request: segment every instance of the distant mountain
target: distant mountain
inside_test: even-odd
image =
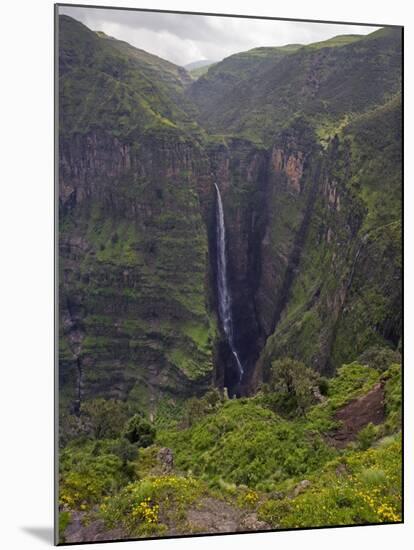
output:
[[[201,60],[189,64],[185,66],[186,70],[188,71],[191,76],[192,80],[195,81],[203,75],[206,74],[209,69],[217,64],[219,62],[208,60]]]
[[[282,47],[262,47],[233,55],[211,67],[207,73],[191,84],[186,92],[190,100],[198,106],[199,112],[198,121],[212,133],[232,133],[269,142],[293,118],[301,114],[311,117],[317,127],[332,127],[347,113],[361,112],[384,102],[386,98],[400,90],[401,84],[401,39],[400,30],[395,28],[384,28],[367,35],[344,35],[306,46],[294,45]]]
[[[195,172],[201,162],[197,145],[200,129],[187,112],[191,110],[183,93],[190,77],[185,69],[101,33],[97,34],[69,16],[61,16],[59,22],[59,133],[60,265],[64,274],[60,288],[61,341],[60,353],[61,401],[77,411],[84,400],[99,395],[144,400],[163,394],[193,394],[205,390],[213,376],[212,351],[207,342],[215,339],[214,320],[207,308],[205,283],[208,270],[207,255],[208,243],[197,192]],[[75,260],[80,242],[82,262]]]
[[[188,65],[184,65],[184,67],[187,71],[191,72],[193,70],[208,66],[212,64],[218,62],[213,60],[201,59],[203,60],[199,60],[186,64]]]

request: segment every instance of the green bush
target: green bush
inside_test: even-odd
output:
[[[401,499],[402,484],[401,449],[401,437],[395,437],[387,445],[365,451],[349,451],[346,456],[323,467],[315,475],[310,477],[311,483],[307,490],[295,497],[291,495],[281,499],[268,499],[259,506],[258,518],[268,522],[272,527],[288,528],[379,523],[401,521],[402,504]]]
[[[321,395],[325,396],[328,394],[329,388],[329,381],[328,379],[324,377],[320,377],[319,380],[318,385]]]
[[[368,365],[370,367],[382,372],[386,371],[392,364],[397,364],[401,363],[401,354],[397,351],[387,347],[373,346],[367,350],[362,353],[358,359],[359,363]]]
[[[118,437],[128,417],[128,408],[125,403],[117,400],[98,398],[99,399],[90,400],[83,403],[81,409],[81,417],[84,423],[87,427],[90,434],[97,439],[108,439]]]
[[[210,414],[200,420],[188,429],[179,431],[163,431],[158,434],[158,443],[173,450],[176,466],[184,471],[191,471],[194,475],[203,476],[210,480],[221,478],[227,483],[244,484],[252,488],[264,483],[270,485],[292,476],[303,475],[320,467],[323,463],[334,455],[335,451],[326,444],[322,436],[304,424],[283,419],[251,398],[226,401],[214,414]]]
[[[101,500],[103,496],[116,492],[120,487],[128,481],[128,477],[124,471],[122,461],[116,456],[107,452],[96,453],[93,444],[78,448],[66,448],[62,454],[60,460],[61,470],[59,488],[59,501],[62,506],[66,506],[70,509],[88,509]]]
[[[281,500],[267,500],[259,509],[259,519],[266,522],[274,528],[278,528],[282,520],[292,509],[292,505],[290,501],[286,499]]]
[[[59,513],[59,541],[60,545],[65,543],[65,538],[64,534],[67,527],[70,521],[71,516],[70,512],[66,511],[64,511]]]
[[[126,438],[120,438],[115,441],[111,448],[112,453],[121,459],[124,466],[129,462],[137,458],[138,454],[138,449],[136,445],[132,443]]]
[[[394,364],[389,369],[389,370],[382,375],[382,380],[384,381],[385,401],[385,406],[387,417],[386,427],[389,432],[393,432],[401,429],[402,421],[402,401],[403,397],[402,392],[402,367],[398,364]]]
[[[139,447],[148,447],[153,443],[155,439],[156,431],[153,425],[149,422],[142,416],[138,414],[136,414],[128,420],[123,433],[124,437],[131,443],[135,444]]]
[[[335,409],[344,405],[353,399],[368,392],[379,380],[381,374],[375,369],[356,362],[344,365],[337,370],[336,376],[329,380],[328,396],[330,402]]]
[[[371,423],[366,426],[358,433],[357,438],[358,445],[361,450],[367,450],[373,443],[377,435],[378,431],[376,427]]]
[[[184,410],[184,423],[185,427],[190,427],[209,413],[214,412],[219,407],[223,400],[219,391],[215,388],[211,388],[200,398],[192,397],[186,400]]]
[[[270,391],[276,394],[274,401],[274,406],[281,411],[292,410],[302,414],[313,404],[316,402],[315,394],[315,390],[319,385],[319,377],[315,371],[307,367],[301,362],[289,358],[285,358],[273,362],[270,373],[269,384]]]
[[[223,401],[217,392],[209,392],[201,398],[187,400],[180,410],[190,411],[194,402],[201,415],[193,415],[192,425],[183,429],[183,423],[166,423],[157,430],[139,413],[130,418],[118,438],[89,440],[82,437],[71,441],[61,453],[60,503],[64,512],[77,509],[88,511],[98,505],[108,527],[117,525],[133,536],[148,536],[166,533],[172,527],[188,533],[187,511],[206,495],[225,500],[237,510],[252,510],[273,527],[288,528],[400,521],[401,515],[401,439],[399,435],[401,407],[401,367],[395,364],[383,373],[369,366],[352,363],[339,369],[335,377],[327,381],[327,399],[307,407],[306,416],[298,414],[297,401],[304,394],[286,391],[290,381],[277,382],[285,391],[275,392],[276,384],[253,397]],[[368,425],[359,432],[355,446],[340,451],[329,445],[328,435],[336,427],[335,412],[351,400],[365,394],[380,381],[385,387],[386,422],[378,426]],[[159,445],[170,447],[174,456],[174,467],[187,475],[163,475],[157,478]],[[296,364],[290,371],[293,388],[303,374],[307,389],[315,378],[307,372],[298,374]],[[281,396],[287,403],[290,398],[293,413],[284,418],[272,411],[282,403]],[[301,493],[294,490],[303,479],[311,481]],[[157,445],[153,444],[156,435]]]

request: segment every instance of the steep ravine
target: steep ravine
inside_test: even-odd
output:
[[[256,245],[261,240],[264,227],[262,206],[267,175],[267,153],[246,140],[229,140],[224,143],[209,148],[209,155],[213,180],[217,182],[222,196],[226,227],[228,284],[231,290],[235,345],[238,351],[244,370],[242,384],[238,386],[240,393],[246,393],[249,378],[264,341],[257,318],[254,295],[258,283],[260,271],[260,246]],[[210,213],[207,219],[208,223],[211,297],[213,310],[218,311],[217,291],[216,202],[214,187],[212,187],[212,199],[209,203]],[[235,362],[230,349],[223,337],[218,342],[217,359],[218,383],[232,390],[237,381],[238,375]]]
[[[77,141],[71,145],[62,144],[62,166],[61,209],[71,234],[67,239],[63,228],[61,242],[63,290],[61,296],[63,340],[61,378],[76,411],[82,398],[97,395],[143,399],[139,386],[144,385],[156,401],[165,393],[185,395],[200,392],[212,382],[231,391],[237,382],[236,364],[223,335],[216,338],[209,328],[218,323],[215,180],[220,187],[226,219],[228,279],[231,290],[235,343],[245,370],[238,394],[250,394],[262,381],[273,358],[291,354],[325,373],[333,373],[339,338],[343,340],[344,322],[349,313],[345,306],[348,295],[355,293],[353,283],[363,284],[359,274],[360,262],[368,262],[358,234],[365,214],[364,205],[345,186],[351,167],[349,146],[335,138],[326,151],[321,150],[308,128],[295,126],[281,135],[268,151],[245,140],[231,140],[204,150],[181,144],[161,143],[163,161],[157,160],[157,172],[151,177],[154,138],[147,138],[149,149],[142,148],[138,156],[131,156],[128,145],[106,143],[105,138],[93,135],[82,145]],[[174,258],[164,277],[173,277],[184,293],[173,305],[163,298],[158,307],[150,287],[162,289],[168,281],[154,279],[159,259],[167,269],[162,238],[163,230],[168,230],[168,244],[192,250],[193,260],[180,276]],[[384,319],[384,340],[399,343],[398,320]],[[190,279],[200,297],[200,307],[184,303]],[[187,241],[184,232],[188,222],[200,232],[200,240]],[[93,187],[97,176],[110,172],[107,186]],[[159,184],[165,177],[176,181],[170,191]],[[184,225],[179,221],[184,203],[189,216]],[[341,342],[341,361],[353,359],[355,353],[344,354]],[[145,361],[145,371],[133,367],[136,361]],[[194,206],[189,208],[187,194],[194,193]],[[157,209],[155,198],[169,213]],[[147,287],[145,271],[153,282]],[[337,176],[338,166],[343,170],[342,179]],[[85,222],[74,221],[76,212]],[[189,356],[182,355],[181,348],[188,349]],[[110,189],[116,180],[117,194]],[[169,328],[178,322],[178,329]]]
[[[245,370],[240,388],[242,394],[251,393],[258,382],[257,361],[268,337],[273,333],[282,312],[289,299],[289,293],[301,255],[318,189],[321,152],[308,128],[304,128],[299,124],[282,134],[270,150],[259,148],[247,140],[229,140],[226,145],[210,151],[214,176],[217,180],[223,196],[226,222],[229,284],[231,288],[235,343]],[[218,365],[220,383],[232,389],[237,380],[236,365],[224,340],[219,342]],[[216,290],[216,218],[211,215],[209,220],[210,262],[212,274],[210,282]],[[213,308],[217,310],[216,292],[213,301]]]
[[[333,372],[332,350],[338,349],[337,337],[343,338],[341,324],[349,313],[344,307],[365,256],[358,234],[364,215],[364,208],[335,175],[337,165],[345,163],[345,177],[350,177],[349,147],[341,145],[337,137],[325,152],[303,128],[293,127],[278,138],[268,151],[245,140],[232,140],[204,151],[181,145],[169,150],[162,144],[164,158],[150,187],[142,187],[137,179],[139,199],[122,187],[123,173],[127,183],[137,171],[145,172],[153,141],[146,154],[130,158],[127,146],[108,144],[96,135],[88,139],[83,172],[70,166],[78,157],[79,141],[69,151],[65,144],[62,148],[63,180],[61,206],[67,224],[72,223],[70,239],[61,238],[63,281],[72,291],[61,294],[63,340],[61,378],[76,411],[82,399],[97,395],[142,399],[140,387],[143,383],[156,402],[164,394],[183,395],[201,392],[210,382],[233,391],[238,375],[234,358],[221,329],[204,340],[203,331],[210,331],[202,314],[189,305],[181,312],[180,300],[173,305],[163,298],[158,307],[150,289],[155,284],[163,289],[165,283],[154,278],[162,249],[161,230],[169,229],[168,247],[176,229],[179,247],[201,246],[199,260],[185,267],[192,282],[200,266],[200,283],[204,284],[212,323],[219,323],[217,295],[216,200],[214,186],[216,180],[221,190],[226,221],[228,280],[231,291],[235,344],[245,371],[237,393],[250,395],[262,381],[272,360],[278,356],[293,355],[325,373]],[[175,215],[179,189],[175,187],[173,199],[156,182],[166,176],[181,181],[183,169],[188,171],[196,194],[193,213],[186,207],[204,241],[188,243]],[[93,189],[96,172],[108,173],[108,160],[113,174],[108,181],[119,181],[116,195],[108,188]],[[198,360],[211,365],[208,370],[192,374],[185,355],[173,353],[177,347],[189,350],[189,361],[198,353]],[[384,320],[384,339],[398,343],[399,333],[394,321]],[[153,196],[169,211],[168,219],[159,218]],[[186,274],[173,276],[186,294],[189,290]],[[76,211],[93,218],[85,225],[73,222]],[[146,270],[152,281],[147,298],[143,276]],[[330,263],[335,282],[321,267]],[[319,273],[314,280],[302,281],[312,270]],[[145,361],[145,371],[132,367],[138,361]],[[354,355],[342,353],[341,361],[352,359]],[[167,359],[165,375],[159,364]],[[183,332],[169,328],[176,322]],[[138,212],[141,220],[139,226],[135,226]],[[149,406],[148,396],[142,405]],[[173,277],[169,269],[164,276]],[[119,163],[114,152],[119,150]],[[205,344],[211,347],[210,357]]]
[[[233,388],[237,373],[219,321],[217,297],[217,243],[215,182],[220,189],[226,226],[228,284],[231,292],[234,340],[244,371],[239,394],[251,394],[266,378],[271,362],[289,355],[328,375],[373,345],[397,347],[401,344],[401,110],[398,75],[399,34],[382,30],[354,45],[276,52],[271,48],[247,54],[233,57],[191,85],[184,70],[108,37],[98,35],[66,15],[60,22],[60,123],[59,136],[60,398],[62,406],[78,412],[83,401],[97,397],[128,399],[151,412],[190,396],[203,394],[211,385]],[[198,104],[191,105],[193,86],[200,105],[212,87],[218,92],[231,96],[235,135],[212,134],[197,113]],[[330,85],[334,76],[342,87],[336,68],[339,62],[346,63],[348,74],[358,76],[358,87],[366,91],[355,104],[353,84],[345,81],[341,92],[348,100],[339,102]],[[260,66],[262,83],[251,88],[252,73]],[[237,103],[238,79],[244,77],[242,96],[249,101]],[[227,69],[234,75],[230,91],[225,86]],[[365,86],[374,72],[381,85]],[[220,112],[225,102],[204,103]],[[317,83],[323,92],[323,110],[319,102]],[[275,99],[273,86],[277,75],[279,90]],[[354,57],[355,49],[361,47],[365,55]],[[254,101],[258,90],[266,101]],[[378,57],[381,48],[391,55]],[[284,81],[276,68],[284,68]],[[321,71],[313,75],[316,62]]]
[[[310,128],[298,123],[282,134],[269,150],[248,150],[247,143],[243,142],[244,162],[240,162],[240,141],[230,147],[218,173],[223,196],[228,235],[229,278],[233,299],[234,324],[243,363],[246,367],[242,385],[242,393],[253,393],[266,377],[272,360],[285,356],[293,356],[326,375],[332,375],[342,363],[354,360],[370,345],[384,345],[395,347],[399,344],[401,329],[399,309],[401,290],[399,284],[393,287],[391,280],[399,280],[400,274],[398,267],[400,254],[397,222],[367,231],[369,220],[366,203],[359,194],[359,161],[347,136],[333,137],[325,150],[318,144]],[[232,383],[232,360],[225,346],[220,345],[219,370],[222,361],[230,370],[230,375],[219,378],[225,386]],[[360,335],[353,327],[361,324]],[[210,254],[215,255],[214,246],[210,246]]]
[[[274,331],[284,308],[289,299],[290,290],[300,259],[318,189],[320,175],[321,151],[309,128],[298,123],[280,136],[269,150],[259,148],[246,140],[230,140],[226,146],[209,152],[213,159],[214,174],[222,190],[228,237],[228,276],[232,294],[235,338],[245,370],[242,383],[242,393],[251,393],[261,377],[256,364],[268,338]],[[234,385],[233,361],[227,346],[220,344],[219,367],[225,373],[221,378],[223,385]],[[209,230],[210,258],[216,258],[215,230]],[[221,360],[230,371],[226,373],[226,367],[220,367]],[[210,261],[213,272],[216,266]],[[213,216],[209,224],[216,222]],[[214,285],[215,275],[211,281]]]

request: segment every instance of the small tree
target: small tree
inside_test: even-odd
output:
[[[145,419],[142,415],[136,414],[130,418],[126,424],[123,435],[131,443],[135,444],[139,447],[148,447],[153,443],[155,439],[156,431],[152,424]]]
[[[222,400],[222,396],[217,388],[211,388],[204,394],[203,399],[206,404],[210,409],[214,409],[220,404]]]
[[[81,418],[93,436],[97,439],[115,438],[119,436],[128,417],[127,406],[124,402],[111,399],[107,400],[102,398],[97,398],[83,403],[81,409]]]
[[[134,460],[138,455],[138,450],[137,445],[132,443],[126,438],[122,437],[115,442],[111,449],[112,453],[119,457],[122,461],[124,467],[129,461]]]
[[[316,401],[315,390],[318,387],[319,377],[317,373],[300,362],[290,358],[285,358],[273,362],[270,374],[269,387],[270,391],[280,396],[279,407],[285,406],[288,410],[295,410],[302,415]]]

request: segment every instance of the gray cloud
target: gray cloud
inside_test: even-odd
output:
[[[339,34],[367,34],[374,31],[378,27],[303,22],[249,19],[230,17],[206,16],[135,11],[84,7],[66,7],[59,7],[59,13],[69,15],[82,22],[93,30],[98,30],[180,65],[203,59],[220,60],[232,54],[260,46],[280,46],[290,43],[306,44],[327,39]]]

